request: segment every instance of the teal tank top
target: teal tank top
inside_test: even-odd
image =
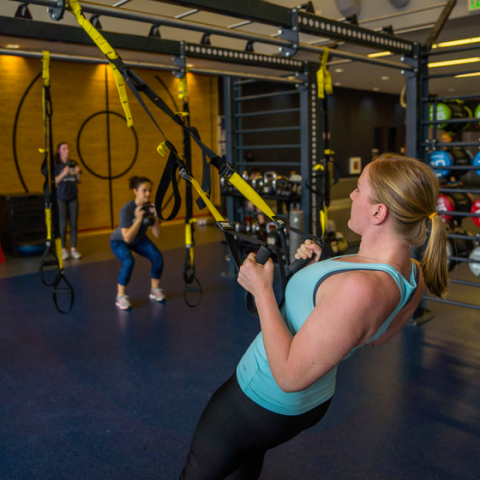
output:
[[[261,406],[273,412],[285,415],[299,415],[312,409],[330,399],[334,395],[337,366],[331,370],[309,387],[302,391],[287,393],[280,389],[274,379],[269,366],[263,342],[261,331],[251,344],[241,359],[237,367],[236,372],[239,384],[243,392],[252,400]],[[316,263],[302,269],[291,278],[286,288],[284,305],[281,310],[282,315],[290,331],[294,335],[301,327],[313,309],[317,290],[321,282],[333,274],[354,270],[374,270],[387,272],[394,279],[400,289],[400,301],[392,313],[379,328],[369,341],[375,340],[385,332],[393,319],[412,297],[417,287],[418,270],[416,264],[412,261],[412,273],[408,282],[395,268],[387,264],[373,264],[341,262],[341,256]],[[349,357],[359,347],[355,347],[345,358]]]

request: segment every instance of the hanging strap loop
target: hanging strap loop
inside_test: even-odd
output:
[[[57,310],[61,313],[69,313],[73,307],[74,299],[74,292],[72,287],[68,282],[64,275],[62,251],[60,236],[58,204],[56,192],[54,158],[53,149],[52,120],[53,111],[50,90],[50,55],[48,51],[44,51],[42,61],[42,93],[44,124],[44,137],[45,139],[44,148],[39,151],[44,154],[44,158],[41,168],[41,173],[45,176],[44,187],[46,234],[46,240],[45,249],[41,258],[39,267],[39,271],[41,282],[45,285],[53,288],[53,300]],[[63,281],[67,287],[61,288],[61,293],[70,295],[71,299],[67,310],[62,310],[59,306],[57,301],[58,285]],[[45,268],[51,266],[56,267],[56,272],[54,280],[50,282],[46,280]]]

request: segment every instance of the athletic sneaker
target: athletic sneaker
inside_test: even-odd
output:
[[[70,256],[69,252],[65,250],[63,250],[62,253],[62,259],[64,260],[68,260],[66,259],[70,258]]]
[[[152,289],[150,293],[149,298],[158,302],[161,302],[167,299],[162,289],[157,287],[157,288]]]
[[[80,252],[76,250],[72,250],[71,249],[70,254],[73,259],[78,259],[82,258],[82,256]]]
[[[131,308],[131,304],[128,300],[128,296],[123,294],[117,297],[116,296],[116,300],[115,305],[121,309],[122,310],[126,310]]]

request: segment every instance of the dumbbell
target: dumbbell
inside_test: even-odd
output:
[[[472,207],[473,199],[470,194],[466,193],[456,192],[449,192],[449,195],[444,194],[440,194],[437,201],[437,210],[440,212],[454,212],[452,211],[461,212],[470,212]],[[449,222],[455,220],[460,224],[463,218],[458,216],[453,215],[443,214],[439,214],[445,222]]]
[[[470,152],[461,147],[453,147],[447,151],[443,150],[437,150],[430,153],[429,158],[429,164],[433,167],[442,167],[465,166],[473,164],[473,157]],[[446,178],[453,173],[458,176],[463,175],[469,171],[465,169],[458,170],[445,168],[447,169],[435,169],[435,174],[440,178]]]
[[[276,195],[283,196],[291,196],[293,193],[293,183],[289,181],[286,177],[280,176],[273,180],[273,188],[275,192]]]
[[[276,181],[277,176],[276,172],[270,171],[264,173],[262,193],[266,195],[271,195],[275,194],[274,183],[275,179]]]
[[[263,176],[259,175],[251,179],[251,183],[252,187],[257,193],[261,193],[262,192],[264,183]]]

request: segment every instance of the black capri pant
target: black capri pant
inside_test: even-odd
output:
[[[329,407],[331,399],[308,412],[297,416],[290,416],[274,413],[256,404],[243,393],[234,374],[231,378],[220,387],[212,397],[200,418],[184,468],[180,476],[180,480],[225,480],[254,480],[259,478],[261,472],[266,451],[288,441],[303,431],[315,425],[323,418]]]

